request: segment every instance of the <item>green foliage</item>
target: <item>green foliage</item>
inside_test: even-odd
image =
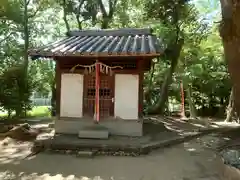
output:
[[[146,13],[147,17],[155,18],[156,19],[160,19],[163,24],[169,24],[176,25],[178,20],[180,19],[184,19],[188,14],[187,9],[189,8],[186,5],[189,0],[153,0],[151,1],[146,1],[146,6],[145,4],[146,9]]]
[[[15,111],[16,115],[17,116],[21,116],[25,112],[31,108],[30,103],[30,99],[29,99],[31,95],[33,87],[33,85],[31,82],[31,78],[29,77],[27,78],[22,66],[17,66],[19,67],[11,67],[5,70],[0,77],[0,85],[1,83],[0,92],[0,105],[9,112]]]
[[[179,106],[181,102],[180,89],[180,82],[183,81],[184,87],[186,91],[189,85],[192,87],[192,96],[191,98],[199,115],[204,116],[204,115],[217,116],[223,116],[225,111],[226,106],[228,102],[231,85],[229,80],[229,76],[226,64],[224,60],[223,54],[223,50],[221,40],[218,34],[217,28],[214,26],[209,30],[205,31],[204,35],[200,42],[195,40],[201,35],[197,33],[187,37],[183,49],[181,53],[179,63],[175,73],[173,75],[173,82],[169,88],[169,100],[174,99]],[[167,61],[157,61],[155,64],[154,72],[152,80],[154,82],[151,86],[152,92],[151,100],[154,104],[159,98],[159,90],[164,79],[164,76],[167,71],[168,65]],[[145,87],[149,86],[150,77],[152,70],[145,77]],[[187,100],[187,98],[185,102],[187,111],[189,109],[189,105]],[[145,104],[145,108],[149,106],[149,104]]]
[[[128,0],[122,1],[123,0],[119,1],[116,8],[116,12],[114,18],[113,16],[113,21],[111,25],[112,27],[119,28],[137,27],[138,28],[144,26],[146,26],[146,22],[144,22],[144,1],[138,0]]]
[[[33,76],[34,77],[33,81],[35,85],[34,91],[35,90],[36,92],[40,92],[43,94],[49,94],[50,91],[51,93],[52,84],[55,84],[55,65],[53,61],[47,60],[39,60],[31,63],[30,66],[29,74]]]
[[[40,106],[36,107],[33,107],[32,110],[27,112],[27,115],[30,117],[48,117],[50,116],[50,112],[47,106]]]
[[[22,14],[21,9],[21,5],[19,0],[2,0],[0,3],[0,16],[2,19],[9,20],[13,22],[18,24],[22,24],[23,22],[23,16],[20,14]]]
[[[172,57],[180,40],[184,38],[184,43],[180,53],[175,71],[172,75],[172,83],[169,87],[168,92],[168,101],[173,100],[179,105],[181,100],[180,93],[180,82],[182,80],[186,91],[190,85],[192,88],[192,98],[194,105],[198,111],[198,115],[216,115],[225,109],[231,87],[229,77],[223,57],[223,48],[217,30],[211,21],[216,21],[217,14],[210,20],[206,21],[205,15],[219,11],[219,4],[216,0],[212,1],[210,7],[208,1],[196,0],[198,1],[181,0],[125,0],[112,1],[90,0],[65,0],[65,5],[63,0],[30,0],[27,7],[29,35],[29,47],[37,47],[60,38],[65,35],[66,27],[63,15],[65,10],[70,29],[87,29],[100,27],[103,22],[103,16],[104,10],[99,6],[102,1],[108,17],[111,8],[109,2],[116,2],[111,19],[107,24],[109,28],[136,27],[145,27],[149,26],[153,28],[156,35],[162,40],[164,49],[166,48],[165,54],[159,59],[154,59],[154,65],[150,72],[146,73],[144,81],[144,88],[145,92],[150,92],[149,96],[145,97],[145,105],[146,109],[157,103],[161,95],[162,85],[172,63]],[[36,91],[46,95],[53,90],[55,79],[55,64],[50,60],[29,61],[28,76],[23,76],[21,69],[15,66],[23,64],[24,58],[24,53],[25,35],[23,30],[24,20],[24,0],[1,0],[0,5],[0,88],[0,106],[9,111],[17,111],[19,115],[26,109],[30,107],[29,97],[32,91]],[[186,98],[186,109],[188,109],[189,104]]]

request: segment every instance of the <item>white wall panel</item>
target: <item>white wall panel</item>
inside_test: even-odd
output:
[[[114,109],[115,117],[118,117],[124,119],[138,119],[138,109],[139,89],[139,77],[138,75],[126,74],[116,74],[115,77],[115,104]]]
[[[83,75],[79,74],[67,74],[65,73],[61,75],[61,95],[60,112],[60,116],[63,117],[82,117],[83,101]]]

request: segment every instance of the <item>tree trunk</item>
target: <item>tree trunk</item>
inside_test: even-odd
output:
[[[66,7],[67,3],[66,5],[66,0],[61,1],[63,2],[63,20],[64,20],[67,31],[68,33],[70,31],[70,27],[67,19],[67,11]]]
[[[119,0],[108,0],[109,8],[108,6],[108,14],[107,11],[106,12],[107,8],[104,5],[103,0],[99,0],[96,2],[98,2],[102,15],[102,20],[101,27],[102,29],[106,29],[109,28],[109,23],[112,21],[113,15],[116,9],[117,1]]]
[[[234,101],[233,90],[232,88],[229,99],[229,103],[226,110],[227,114],[225,121],[227,122],[231,122],[232,120],[232,118],[234,114]]]
[[[80,2],[79,0],[79,4],[77,10],[78,8],[78,12],[76,14],[76,18],[78,25],[78,29],[81,30],[82,30],[82,21],[80,21],[80,15],[81,13],[80,12],[83,7],[82,7],[85,0],[81,0]]]
[[[29,40],[29,34],[28,19],[28,3],[30,3],[26,0],[24,0],[24,69],[26,74],[24,75],[27,75],[28,65],[28,56]]]
[[[171,59],[171,66],[167,72],[165,76],[164,82],[163,83],[161,87],[160,97],[158,102],[157,102],[156,106],[152,108],[149,112],[151,114],[162,114],[165,107],[166,102],[168,98],[168,91],[169,87],[172,82],[172,76],[175,71],[176,67],[178,63],[178,61],[180,54],[181,51],[184,43],[184,40],[182,39],[180,40],[179,40],[177,44],[173,47],[172,46]]]
[[[108,17],[103,17],[103,20],[101,24],[101,29],[107,29],[109,26],[110,18]]]
[[[8,119],[12,118],[11,117],[11,113],[13,112],[9,109],[7,110],[8,112]]]
[[[239,118],[240,114],[240,78],[239,80],[240,75],[239,66],[240,68],[240,63],[239,59],[240,55],[239,46],[240,48],[240,20],[239,22],[240,16],[240,1],[238,0],[220,0],[221,4],[222,14],[222,22],[220,26],[220,35],[222,38],[224,50],[225,58],[228,65],[228,68],[233,85],[234,104],[236,108],[237,115]]]
[[[181,118],[186,118],[185,111],[185,105],[184,90],[183,83],[182,80],[180,84],[181,98],[181,115],[180,113]]]
[[[55,80],[51,86],[52,95],[51,102],[51,116],[54,116],[52,117],[56,116],[56,93],[55,82]]]
[[[193,101],[192,100],[192,90],[190,84],[187,89],[187,97],[189,106],[190,114],[190,118],[195,119],[197,118],[196,111],[196,109]]]
[[[28,87],[28,69],[29,61],[28,57],[29,39],[29,21],[28,10],[28,6],[30,2],[29,0],[24,0],[23,3],[23,29],[24,43],[23,60],[23,70],[24,86],[26,87],[18,87],[18,92],[21,96],[22,94],[21,90],[23,89],[27,89]],[[18,107],[16,111],[16,117],[25,116],[25,104],[21,102],[18,102]]]
[[[78,15],[80,14],[76,15],[76,19],[78,24],[78,29],[81,30],[82,30],[82,22],[80,20],[80,15]]]
[[[22,107],[17,107],[15,111],[15,115],[17,118],[21,117],[21,116],[23,109]]]
[[[155,69],[155,63],[152,64],[152,65],[150,77],[147,89],[146,90],[144,93],[144,97],[147,103],[147,104],[152,105],[151,101],[152,93],[152,89],[153,77]]]

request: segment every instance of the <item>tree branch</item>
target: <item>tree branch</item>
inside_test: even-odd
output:
[[[118,0],[113,0],[109,0],[109,17],[111,18],[112,17],[116,7],[117,3]],[[113,3],[111,2],[113,1]]]
[[[79,3],[76,14],[77,14],[79,17],[81,13],[80,12],[82,6],[85,0],[79,0]]]
[[[82,6],[85,0],[81,0],[81,1],[78,7],[78,12],[80,12]]]
[[[103,17],[107,17],[108,15],[104,6],[102,0],[98,0],[98,1],[101,11],[103,15]]]
[[[28,6],[31,0],[27,0],[29,1],[26,1],[26,5]]]
[[[80,21],[80,15],[78,14],[76,14],[76,18],[78,25],[78,29],[81,30],[82,30],[82,21]]]
[[[41,8],[41,6],[39,5],[35,12],[31,15],[28,16],[28,18],[32,18],[36,16],[36,15],[39,11]]]
[[[84,21],[80,21],[80,13],[81,15],[80,11],[83,4],[85,0],[81,0],[79,6],[78,6],[76,14],[76,18],[78,25],[79,30],[83,29],[82,28],[82,22]]]
[[[0,44],[9,38],[13,33],[12,31],[11,33],[6,36],[5,38],[0,41]]]
[[[70,31],[70,27],[68,21],[67,22],[67,17],[66,4],[66,0],[61,1],[63,2],[63,14],[64,12],[63,20],[64,20],[67,31],[68,33]]]

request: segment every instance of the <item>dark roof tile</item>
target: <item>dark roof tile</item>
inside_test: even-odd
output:
[[[117,56],[121,55],[128,56],[134,56],[138,55],[145,56],[149,55],[152,56],[158,56],[162,52],[161,47],[159,41],[155,36],[151,34],[151,30],[147,29],[124,29],[120,30],[106,30],[96,31],[90,30],[69,32],[70,37],[64,39],[44,46],[39,48],[30,50],[29,53],[32,56],[43,56],[47,57],[58,56],[110,56]]]

